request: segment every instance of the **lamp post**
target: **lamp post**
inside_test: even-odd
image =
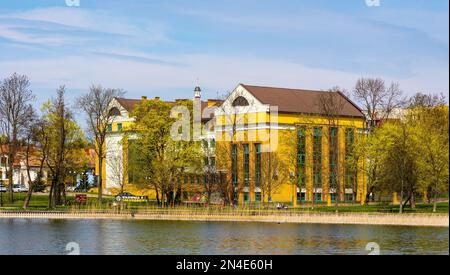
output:
[[[0,207],[3,207],[3,193],[1,189],[0,190]],[[4,180],[0,179],[0,188],[3,188],[4,184],[3,185],[3,181]]]

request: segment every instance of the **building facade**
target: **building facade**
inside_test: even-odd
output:
[[[267,201],[297,204],[302,202],[331,203],[337,200],[351,202],[364,200],[367,189],[366,181],[363,171],[364,162],[355,160],[352,146],[357,138],[363,138],[365,134],[365,118],[362,112],[357,106],[341,93],[253,86],[239,84],[216,112],[216,140],[218,147],[216,156],[218,167],[227,171],[234,186],[234,200],[240,203]],[[334,112],[329,111],[334,108]]]
[[[13,163],[13,184],[22,186],[28,188],[32,181],[36,180],[38,173],[40,169],[40,165],[39,161],[35,155],[34,157],[35,151],[33,148],[29,161],[29,177],[28,172],[24,150],[24,148],[20,148],[17,154],[16,158]],[[7,146],[3,146],[0,151],[0,182],[9,185],[9,181],[7,176],[8,166],[9,165],[8,150],[9,150]],[[43,172],[45,179],[47,175],[46,171]]]
[[[201,101],[200,87],[195,89],[193,100],[198,102],[201,107],[202,114],[201,118],[202,124],[210,124],[202,134],[202,138],[208,159],[207,163],[225,175],[233,187],[231,196],[236,203],[280,202],[295,205],[305,202],[316,203],[331,203],[335,201],[359,202],[364,201],[367,190],[367,182],[364,175],[364,162],[355,158],[353,146],[357,139],[364,138],[366,125],[364,113],[342,93],[253,86],[240,84],[224,100]],[[109,110],[115,117],[109,128],[106,144],[106,157],[103,169],[105,175],[103,185],[108,193],[118,189],[122,185],[132,186],[128,168],[133,163],[128,146],[134,137],[131,130],[134,120],[130,115],[137,104],[147,98],[135,99],[118,98],[112,101]],[[153,192],[149,191],[145,194],[152,196]]]
[[[144,96],[139,99],[135,99],[115,98],[110,104],[109,111],[113,116],[112,121],[109,125],[105,142],[105,150],[106,154],[102,169],[104,174],[103,181],[104,190],[106,194],[115,194],[121,189],[125,189],[131,192],[135,192],[152,197],[156,194],[151,190],[139,188],[135,185],[136,180],[133,174],[132,166],[136,156],[139,152],[132,144],[136,138],[133,127],[135,119],[132,115],[134,108],[144,100],[148,98]],[[196,87],[194,91],[194,108],[199,108],[200,117],[197,121],[203,126],[213,120],[215,112],[206,110],[222,101],[213,99],[205,101],[201,100],[201,91],[200,87]],[[215,159],[214,152],[214,144],[215,136],[214,132],[207,131],[201,133],[200,138],[204,144],[205,154],[208,158],[207,163],[213,164]],[[178,99],[167,103],[175,105],[181,101],[191,100],[189,99]],[[97,159],[96,166],[96,174],[98,174],[99,168]],[[161,100],[158,96],[154,100]]]

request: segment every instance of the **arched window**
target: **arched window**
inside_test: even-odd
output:
[[[112,107],[114,108],[111,108],[109,112],[109,116],[121,116],[121,112],[120,111],[117,107]]]
[[[249,106],[249,103],[246,98],[245,98],[241,96],[237,97],[234,101],[232,105],[234,106],[232,107],[243,106]]]

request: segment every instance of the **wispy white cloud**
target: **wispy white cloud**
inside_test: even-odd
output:
[[[130,43],[145,43],[149,45],[156,43],[171,42],[166,36],[167,26],[161,22],[148,20],[146,24],[140,25],[134,24],[127,19],[101,10],[89,10],[69,8],[53,7],[48,8],[40,8],[27,11],[6,14],[0,15],[0,37],[16,42],[39,44],[46,46],[55,45],[69,45],[77,42],[84,43],[83,47],[89,47],[89,41],[96,41],[98,46],[99,40],[104,36],[110,39],[128,38]],[[104,41],[104,45],[111,44],[111,41]]]
[[[150,17],[145,10],[135,18],[118,10],[105,10],[78,8],[42,8],[0,15],[0,79],[15,71],[29,75],[37,92],[46,92],[45,99],[59,84],[66,84],[71,91],[83,92],[93,83],[100,83],[105,86],[123,88],[129,91],[129,95],[138,97],[142,94],[153,96],[161,95],[170,98],[191,96],[191,89],[197,78],[210,96],[230,90],[238,83],[316,89],[327,89],[337,85],[350,90],[358,77],[365,76],[382,77],[388,81],[398,81],[403,89],[409,94],[420,91],[433,92],[445,92],[449,90],[448,77],[448,54],[442,53],[448,50],[448,36],[442,35],[437,25],[443,17],[425,26],[407,19],[397,20],[391,15],[374,12],[372,16],[354,14],[350,16],[325,10],[301,9],[284,13],[271,13],[270,10],[225,12],[212,6],[201,9],[176,9],[175,14],[164,10],[159,14],[155,10]],[[34,50],[45,48],[45,54]],[[1,58],[9,53],[15,57]]]
[[[129,95],[138,97],[141,93],[153,96],[161,95],[161,91],[178,89],[179,93],[164,96],[171,98],[176,97],[191,97],[190,90],[185,89],[194,85],[195,79],[199,77],[201,85],[208,88],[209,96],[215,96],[217,91],[221,93],[234,88],[239,82],[254,84],[326,90],[337,85],[350,90],[361,74],[331,70],[310,68],[300,64],[277,60],[259,59],[237,56],[191,55],[174,56],[172,61],[181,62],[187,66],[174,66],[170,64],[163,63],[141,62],[137,60],[112,58],[108,56],[98,56],[82,57],[76,56],[57,59],[46,59],[0,62],[0,76],[6,75],[13,71],[28,74],[36,86],[55,87],[64,84],[75,90],[85,90],[93,83],[100,83],[109,87],[119,87],[130,91]],[[424,66],[414,66],[421,69],[413,72],[414,76],[401,79],[393,78],[388,75],[378,75],[389,81],[399,81],[403,90],[409,94],[420,91],[435,92],[448,91],[448,83],[444,86],[441,80],[446,78],[449,71],[448,67],[438,67],[434,64],[421,64]]]
[[[4,17],[21,19],[33,21],[37,21],[53,23],[64,26],[68,26],[83,29],[105,33],[128,35],[139,35],[146,27],[139,27],[129,22],[126,18],[122,18],[116,14],[111,14],[105,11],[99,10],[90,10],[79,8],[50,7],[48,8],[41,8],[10,14]],[[161,28],[162,27],[161,23],[155,23],[155,27]]]

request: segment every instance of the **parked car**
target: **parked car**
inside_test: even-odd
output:
[[[6,193],[7,192],[7,188],[4,184],[0,183],[0,192],[2,193]]]
[[[14,184],[13,187],[13,192],[18,193],[23,193],[28,192],[28,188],[23,185],[18,184]]]
[[[115,200],[118,202],[125,202],[123,201],[132,202],[146,202],[148,201],[148,197],[146,196],[136,196],[132,194],[127,192],[125,192],[118,194],[115,198]]]

